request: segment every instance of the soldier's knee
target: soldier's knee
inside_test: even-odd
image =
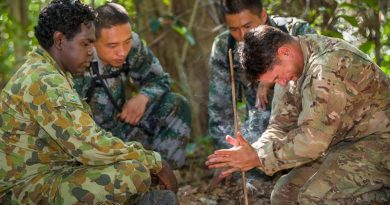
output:
[[[296,196],[294,196],[296,192],[293,187],[292,188],[289,182],[288,177],[286,174],[279,179],[275,185],[273,190],[271,193],[271,204],[274,205],[279,205],[292,204],[296,204]]]
[[[329,194],[329,188],[323,181],[319,180],[314,180],[317,178],[313,178],[313,180],[312,181],[308,181],[300,190],[298,196],[298,203],[301,204],[317,204],[324,201],[325,200],[325,196]]]
[[[319,199],[312,195],[306,192],[300,192],[298,196],[298,204],[314,204],[319,202],[317,201],[322,199]]]
[[[173,115],[179,118],[189,127],[191,126],[191,110],[190,105],[186,97],[183,96],[177,93],[172,92],[168,92],[164,97],[165,98],[164,101],[165,103],[169,103],[169,107],[170,105],[172,112],[173,110]]]
[[[351,193],[339,193],[335,194],[328,191],[320,190],[316,191],[310,190],[305,189],[300,191],[298,198],[298,203],[307,205],[314,204],[312,205],[321,204],[387,204],[388,200],[390,196],[390,189],[383,188],[381,189],[372,191],[364,193],[360,195],[355,195]]]
[[[274,189],[271,193],[271,198],[270,196],[271,202],[271,204],[274,205],[283,205],[287,202],[284,201],[286,201],[283,194],[281,194],[280,190],[276,190]]]
[[[114,165],[117,170],[118,174],[117,177],[115,186],[120,187],[127,186],[131,192],[138,194],[147,192],[149,188],[151,185],[151,178],[150,173],[147,167],[140,162],[135,160],[126,160],[128,161],[123,161],[119,162]]]

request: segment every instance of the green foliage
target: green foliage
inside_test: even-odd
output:
[[[161,28],[161,24],[158,18],[154,17],[149,17],[149,26],[152,32],[155,33]]]
[[[8,18],[8,12],[4,12],[4,10],[3,9],[1,13],[0,11],[0,22],[2,22],[0,25],[0,54],[1,52],[0,59],[1,64],[0,75],[0,81],[4,81],[9,78],[9,74],[10,74],[12,70],[12,66],[15,62],[15,59],[13,53],[13,46],[10,42],[12,37],[9,32],[12,28],[12,24],[10,20]]]
[[[390,74],[390,29],[389,16],[390,2],[387,0],[347,0],[309,1],[293,1],[271,0],[263,0],[266,9],[271,14],[286,16],[296,16],[305,19],[315,27],[320,34],[344,39],[354,44],[373,58],[376,62],[386,73]],[[27,19],[28,25],[24,27],[13,14],[11,9],[15,7],[17,0],[13,1],[0,1],[0,89],[4,83],[23,61],[24,57],[20,52],[20,49],[24,49],[24,54],[39,44],[34,37],[33,28],[36,23],[38,14],[41,8],[49,2],[49,0],[26,0],[27,8],[25,11],[21,11]],[[182,37],[192,45],[196,44],[197,40],[192,33],[188,26],[179,14],[171,13],[174,0],[156,0],[161,2],[167,9],[167,14],[160,15],[156,13],[156,15],[148,17],[148,30],[152,32],[157,32],[162,31],[167,32],[171,31]],[[131,16],[135,18],[134,30],[138,30],[138,20],[141,16],[138,6],[143,4],[145,0],[118,0],[117,2],[125,6]],[[108,2],[108,0],[85,0],[83,1],[96,7]],[[305,4],[310,1],[310,6]]]
[[[171,7],[171,0],[162,0],[165,5],[169,7],[170,5]]]
[[[358,27],[358,23],[356,19],[354,19],[356,18],[351,16],[345,15],[341,15],[337,16],[337,17],[345,19],[348,23],[355,27]]]
[[[27,5],[25,13],[23,13],[28,23],[27,27],[23,26],[20,21],[15,18],[12,14],[12,3],[16,3],[13,1],[7,1],[0,5],[0,69],[0,89],[9,78],[16,70],[21,64],[24,60],[24,56],[26,52],[30,50],[34,47],[38,45],[37,41],[34,37],[34,33],[33,31],[37,21],[37,17],[42,6],[47,1],[43,0],[40,1],[35,0],[31,1],[27,1]],[[20,51],[24,54],[15,53],[19,49],[24,49]]]
[[[214,149],[213,146],[212,138],[209,136],[198,136],[194,138],[191,138],[191,142],[188,143],[186,147],[186,155],[189,157],[195,157],[199,159],[203,159],[210,155]]]
[[[136,16],[137,12],[136,11],[136,4],[140,4],[144,1],[142,0],[119,0],[116,2],[124,6],[129,14],[129,16]],[[109,2],[106,0],[105,0],[105,2]]]
[[[383,65],[381,67],[382,70],[389,75],[390,75],[390,54],[386,55],[384,57]]]
[[[377,8],[379,8],[378,5],[378,1],[376,0],[362,0],[363,2],[371,8],[379,9]]]
[[[187,27],[183,25],[180,21],[174,21],[176,22],[172,25],[172,29],[178,33],[187,40],[190,44],[191,45],[195,45],[196,42],[194,37],[190,31],[189,31]]]
[[[389,19],[390,2],[386,0],[340,0],[318,1],[300,1],[262,0],[270,14],[277,14],[287,16],[297,16],[308,21],[320,34],[343,39],[352,43],[373,58],[383,71],[389,74],[390,66],[390,26]],[[307,12],[302,13],[303,8],[310,6]],[[307,2],[311,3],[306,6]]]
[[[195,45],[196,41],[193,35],[187,27],[178,19],[174,16],[170,15],[164,15],[166,16],[156,17],[150,17],[148,18],[150,30],[155,33],[159,31],[160,29],[164,29],[168,26],[169,29],[171,29],[176,32],[186,40],[191,44],[189,45]]]

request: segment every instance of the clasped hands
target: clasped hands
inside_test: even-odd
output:
[[[240,132],[237,132],[237,137],[236,139],[231,136],[230,135],[226,136],[226,141],[230,144],[234,146],[229,149],[224,149],[216,150],[213,154],[209,155],[207,160],[205,164],[210,168],[222,168],[223,170],[218,177],[222,179],[230,175],[234,172],[239,171],[247,171],[253,168],[262,165],[259,159],[256,151],[242,136]]]

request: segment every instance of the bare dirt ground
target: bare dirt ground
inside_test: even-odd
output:
[[[206,190],[208,187],[213,175],[213,170],[209,170],[204,164],[208,154],[212,150],[198,149],[193,155],[188,158],[187,165],[183,170],[175,172],[180,186],[178,194],[178,198],[181,205],[237,205],[244,204],[244,197],[241,180],[241,176],[238,174],[233,177],[229,180],[225,181],[218,185],[218,187],[211,191]],[[248,201],[250,205],[270,205],[270,195],[274,182],[274,178],[258,178],[254,179],[247,172]]]

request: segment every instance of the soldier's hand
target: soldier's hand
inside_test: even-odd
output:
[[[121,120],[132,125],[137,125],[142,117],[146,109],[147,104],[149,99],[145,95],[139,94],[138,94],[126,102],[121,113],[118,116]]]
[[[228,142],[234,145],[234,147],[227,149],[216,150],[212,155],[208,156],[208,160],[206,161],[206,165],[210,168],[225,168],[218,177],[224,178],[237,171],[247,171],[253,168],[262,165],[259,159],[256,151],[242,136],[238,131],[236,140],[232,136],[227,136],[226,139]]]
[[[159,179],[160,185],[164,187],[162,188],[168,189],[176,193],[177,193],[178,189],[178,185],[177,180],[174,174],[169,165],[166,161],[163,160],[162,163],[162,168],[158,174],[157,175]]]
[[[259,109],[264,109],[269,102],[268,98],[271,92],[271,91],[275,84],[271,83],[272,84],[267,84],[263,82],[259,82],[257,90],[256,103],[255,107],[256,106]]]

